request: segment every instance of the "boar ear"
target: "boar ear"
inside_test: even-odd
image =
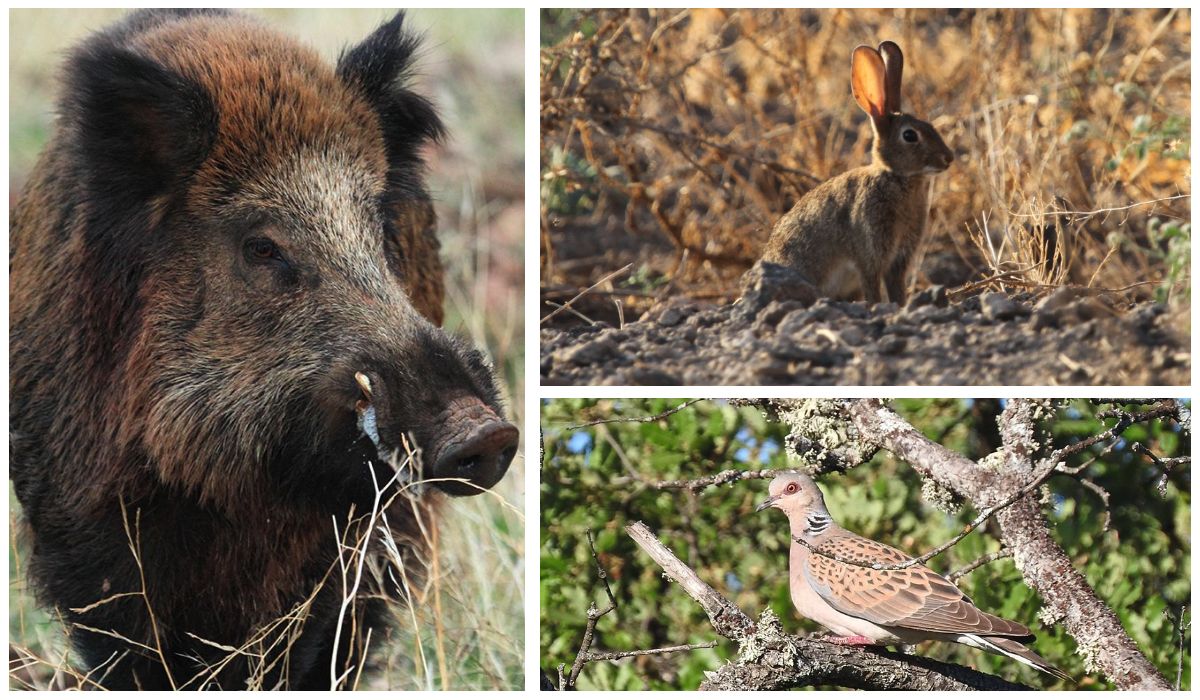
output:
[[[66,91],[62,110],[84,162],[80,164],[93,197],[132,206],[170,190],[193,173],[209,152],[217,132],[217,115],[211,98],[201,86],[126,48],[103,41],[104,36],[77,51],[68,69]]]
[[[365,96],[379,116],[393,173],[403,170],[411,170],[412,163],[418,159],[418,150],[425,142],[440,139],[444,133],[443,125],[430,101],[408,89],[406,83],[420,39],[403,28],[404,12],[398,12],[395,17],[385,23],[358,45],[343,51],[338,61],[338,74],[345,83],[355,87]]]

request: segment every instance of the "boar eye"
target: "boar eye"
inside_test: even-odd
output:
[[[247,262],[260,264],[275,261],[283,262],[283,258],[278,248],[273,241],[265,238],[252,238],[245,241],[244,246],[244,254]]]

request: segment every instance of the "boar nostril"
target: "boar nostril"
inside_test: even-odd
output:
[[[474,427],[466,438],[450,447],[438,459],[433,469],[433,477],[440,479],[465,479],[471,483],[453,481],[439,482],[438,487],[452,495],[473,495],[494,485],[505,473],[515,455],[519,438],[519,430],[508,422],[493,420]]]

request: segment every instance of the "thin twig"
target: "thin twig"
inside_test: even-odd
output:
[[[575,302],[592,290],[610,280],[628,271],[634,264],[631,262],[619,269],[606,275],[588,288],[583,290],[570,300],[541,319],[539,323],[544,324],[564,310],[570,307]]]
[[[952,572],[946,576],[950,581],[956,584],[962,577],[980,567],[992,562],[1012,556],[1012,549],[1005,547],[993,552],[982,556],[963,567]]]
[[[588,661],[613,661],[629,657],[650,655],[664,653],[670,653],[716,647],[719,641],[714,641],[690,644],[684,644],[652,649],[626,651],[588,652]]]
[[[1103,208],[1089,211],[1052,210],[1038,213],[1022,213],[1010,210],[1008,214],[1015,218],[1041,217],[1045,216],[1062,215],[1082,216],[1087,217],[1120,211],[1124,211],[1161,202],[1190,198],[1191,194],[1182,194],[1134,203],[1124,206]]]
[[[1026,273],[1037,269],[1040,265],[1032,265],[1026,268],[1008,271],[999,272],[983,279],[968,283],[958,288],[949,291],[948,294],[953,297],[964,296],[969,294],[977,289],[983,288],[994,282],[1001,281],[1007,281],[1011,283],[1024,283],[1020,276]]]
[[[402,471],[396,471],[381,488],[377,480],[374,468],[369,466],[368,470],[375,492],[371,510],[361,540],[361,548],[355,546],[354,555],[357,560],[354,564],[354,578],[352,586],[348,586],[347,576],[349,569],[343,557],[344,547],[338,546],[338,560],[341,570],[342,595],[334,633],[333,648],[338,650],[346,617],[357,600],[367,559],[367,553],[373,530],[381,512],[381,501],[384,493],[399,477]],[[349,667],[339,675],[337,665],[338,655],[333,653],[330,663],[330,690],[338,690],[344,678],[354,669]],[[334,518],[334,532],[337,533],[337,522]]]
[[[563,687],[574,687],[584,665],[588,662],[597,622],[603,616],[613,611],[615,607],[611,604],[602,610],[596,608],[594,601],[589,606],[587,613],[587,623],[581,645],[569,675],[566,679],[566,683]]]
[[[1118,293],[1141,287],[1160,284],[1161,280],[1145,280],[1114,288],[1061,284],[1045,284],[1033,282],[1013,277],[1016,275],[1036,268],[1041,265],[1034,265],[1027,269],[999,273],[981,280],[968,283],[947,292],[948,296],[955,301],[970,294],[978,289],[984,288],[993,282],[1004,281],[1015,286],[1021,286],[1028,290],[1056,290],[1064,288],[1072,289],[1080,294],[1094,295]]]
[[[1133,423],[1175,415],[1178,411],[1178,404],[1172,399],[1161,399],[1155,401],[1158,405],[1143,413],[1133,413],[1118,407],[1097,412],[1095,416],[1099,419],[1119,418]],[[1113,405],[1120,406],[1123,402],[1117,401]],[[1154,405],[1137,403],[1136,405]]]
[[[1065,461],[1066,457],[1076,454],[1100,442],[1118,437],[1127,429],[1135,423],[1167,416],[1178,417],[1178,404],[1173,400],[1165,400],[1161,405],[1151,410],[1140,413],[1129,413],[1118,409],[1096,412],[1096,418],[1101,420],[1116,417],[1118,421],[1112,427],[1101,433],[1089,437],[1057,450],[1047,461],[1058,462]]]
[[[1178,649],[1177,674],[1175,686],[1176,691],[1181,690],[1183,660],[1184,656],[1184,634],[1190,625],[1187,625],[1184,621],[1187,609],[1187,605],[1181,605],[1179,613],[1176,622],[1179,642]]]
[[[591,530],[587,529],[587,536],[593,557],[600,577],[603,582],[606,593],[609,599],[609,605],[602,609],[598,609],[594,602],[590,603],[587,613],[587,623],[579,651],[573,664],[569,675],[564,678],[562,672],[563,666],[559,666],[560,682],[560,689],[564,690],[568,687],[574,687],[583,667],[590,659],[591,649],[598,620],[616,609],[617,605],[607,581],[607,574],[600,563],[592,535]]]
[[[716,647],[717,641],[669,646],[651,649],[622,651],[593,651],[592,646],[595,639],[595,626],[600,618],[617,609],[618,605],[609,585],[607,573],[600,562],[591,530],[587,529],[586,534],[599,577],[603,584],[610,604],[603,609],[597,609],[594,602],[589,607],[587,614],[588,622],[580,648],[569,675],[565,674],[565,663],[558,666],[560,691],[574,686],[585,664],[596,661],[613,661],[629,657],[649,655]]]
[[[617,603],[609,585],[607,573],[603,566],[601,565],[595,545],[593,536],[590,527],[586,532],[593,559],[596,565],[597,575],[603,584],[607,596],[613,609],[618,607]]]
[[[135,512],[133,533],[131,533],[127,510],[124,498],[120,498],[120,504],[124,528],[139,575],[140,587],[140,592],[143,598],[149,619],[154,642],[153,648],[161,663],[169,685],[173,690],[178,687],[164,653],[157,618],[152,607],[147,587],[142,555],[140,535],[140,517],[142,512],[139,507]]]
[[[1080,484],[1098,495],[1102,502],[1104,507],[1104,514],[1105,518],[1102,528],[1102,532],[1108,532],[1110,528],[1111,524],[1110,495],[1108,491],[1090,479],[1082,476],[1079,480]]]
[[[1084,471],[1110,451],[1115,448],[1115,443],[1109,446],[1106,450],[1075,467],[1068,467],[1064,465],[1060,465],[1057,469],[1059,473],[1072,476],[1077,475]]]
[[[1156,485],[1161,497],[1166,498],[1166,485],[1171,472],[1175,467],[1186,464],[1190,464],[1190,456],[1161,459],[1145,446],[1140,443],[1132,443],[1131,448],[1134,452],[1148,457],[1163,471],[1158,480]]]
[[[744,471],[731,469],[723,471],[717,474],[690,480],[678,480],[660,481],[654,484],[654,488],[668,490],[676,489],[697,492],[711,486],[727,484],[743,480],[755,479],[772,478],[777,474],[777,470],[772,469]]]
[[[596,325],[599,323],[575,309],[559,303],[547,300],[543,300],[543,303],[553,307],[558,311],[564,310],[568,311],[590,325]]]
[[[633,422],[644,423],[648,423],[663,419],[688,407],[699,402],[707,399],[691,399],[671,409],[666,410],[654,416],[626,417],[603,419],[588,422],[581,424],[565,427],[564,430],[568,431],[572,431],[584,428],[603,424]]]

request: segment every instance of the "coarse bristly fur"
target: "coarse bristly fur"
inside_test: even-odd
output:
[[[947,169],[954,157],[932,125],[901,111],[902,53],[896,43],[884,41],[877,50],[867,46],[856,47],[852,61],[852,92],[858,104],[869,115],[874,133],[872,164],[843,173],[810,190],[776,223],[761,260],[793,268],[815,286],[823,296],[838,297],[864,296],[869,303],[881,301],[884,287],[891,302],[906,303],[908,278],[923,237],[929,205],[929,176]]]
[[[62,613],[93,680],[108,688],[331,688],[331,668],[360,670],[367,631],[384,624],[382,587],[364,584],[337,634],[342,597],[338,541],[367,534],[362,519],[396,471],[379,455],[412,445],[424,455],[423,480],[434,462],[463,470],[480,462],[453,459],[483,425],[492,470],[465,478],[477,493],[501,477],[515,449],[516,429],[506,424],[489,363],[479,352],[442,331],[443,274],[420,150],[444,130],[431,104],[404,83],[417,45],[399,13],[329,67],[311,50],[242,14],[208,10],[142,10],[80,44],[65,62],[56,130],[13,212],[11,234],[11,475],[33,540],[31,574],[42,600]],[[440,492],[464,493],[462,484],[419,489],[393,483],[385,516],[409,570],[392,581],[419,580]],[[368,379],[383,445],[372,444],[357,427],[364,398],[360,373]],[[257,631],[298,610],[293,637],[273,645]],[[228,652],[252,640],[254,655]]]

